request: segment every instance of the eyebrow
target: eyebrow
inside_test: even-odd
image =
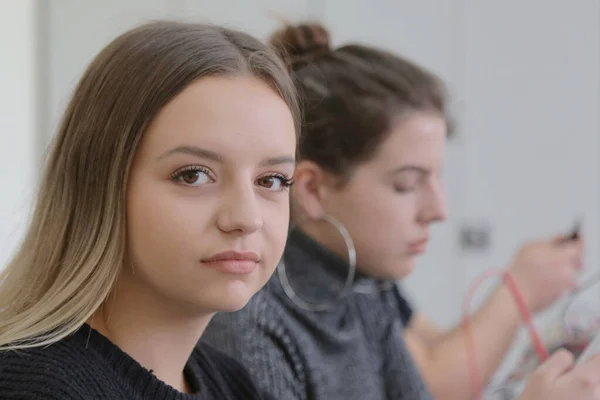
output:
[[[296,162],[295,157],[291,156],[279,156],[281,157],[276,157],[268,158],[264,160],[259,165],[263,167],[272,166],[286,164],[290,164],[295,165]]]
[[[201,158],[209,159],[218,162],[223,162],[223,157],[216,152],[201,148],[193,146],[178,146],[164,153],[157,158],[159,160],[163,159],[171,155],[176,154],[186,154],[194,156]]]
[[[394,174],[406,172],[415,172],[426,175],[430,173],[431,171],[423,167],[418,166],[414,165],[407,165],[392,170],[391,173]]]
[[[224,160],[223,156],[213,151],[194,146],[178,146],[160,155],[157,159],[160,160],[174,154],[188,154],[200,158],[212,160],[223,164]],[[277,157],[271,157],[261,161],[260,166],[262,167],[279,165],[284,164],[295,164],[296,162],[295,157],[291,156],[279,156]]]

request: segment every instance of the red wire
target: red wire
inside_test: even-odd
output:
[[[463,327],[465,343],[467,350],[467,359],[473,393],[477,399],[482,399],[483,391],[483,385],[477,360],[477,352],[471,330],[470,307],[474,294],[481,284],[487,279],[493,276],[503,276],[504,282],[507,286],[516,303],[523,321],[527,326],[532,341],[535,349],[541,361],[545,361],[548,357],[548,351],[543,343],[537,330],[533,324],[532,316],[527,306],[522,293],[513,277],[509,272],[502,270],[488,270],[480,275],[472,284],[465,300],[463,310]]]
[[[533,324],[533,319],[525,301],[522,293],[512,275],[508,271],[504,275],[504,281],[508,286],[518,306],[522,319],[526,324],[535,349],[541,362],[545,362],[549,357],[548,352],[537,330]]]

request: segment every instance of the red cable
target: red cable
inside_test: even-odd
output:
[[[535,349],[541,361],[544,362],[548,357],[548,351],[543,343],[537,330],[533,324],[532,316],[527,306],[522,293],[513,277],[509,272],[502,270],[489,270],[480,275],[471,286],[464,303],[463,314],[463,327],[465,343],[467,350],[467,359],[473,393],[477,399],[482,399],[483,387],[480,371],[477,361],[477,353],[471,330],[470,309],[472,298],[479,286],[487,279],[493,276],[503,276],[504,282],[507,286],[516,303],[523,321],[527,326],[532,341]]]
[[[522,319],[528,327],[529,334],[539,358],[542,363],[546,361],[549,357],[548,352],[537,330],[533,324],[533,319],[522,294],[513,276],[508,271],[504,275],[504,281],[508,286],[519,309]]]

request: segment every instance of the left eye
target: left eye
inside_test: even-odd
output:
[[[288,188],[291,184],[288,179],[278,176],[266,176],[258,179],[256,183],[272,191],[280,191]]]

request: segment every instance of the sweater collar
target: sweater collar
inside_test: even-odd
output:
[[[130,389],[134,393],[156,398],[172,400],[191,400],[203,398],[202,368],[197,359],[200,355],[196,349],[185,366],[184,373],[191,387],[193,393],[187,394],[179,391],[159,379],[148,370],[104,336],[86,323],[74,335],[74,339],[79,341],[85,348],[94,351],[110,365],[118,376]]]
[[[339,296],[343,293],[349,271],[349,265],[339,257],[298,228],[291,228],[282,262],[287,280],[297,296],[310,303],[329,303],[339,301]],[[356,271],[355,277],[352,283],[352,290],[347,294],[347,298],[366,293],[374,293],[393,286],[393,282],[376,279]]]

